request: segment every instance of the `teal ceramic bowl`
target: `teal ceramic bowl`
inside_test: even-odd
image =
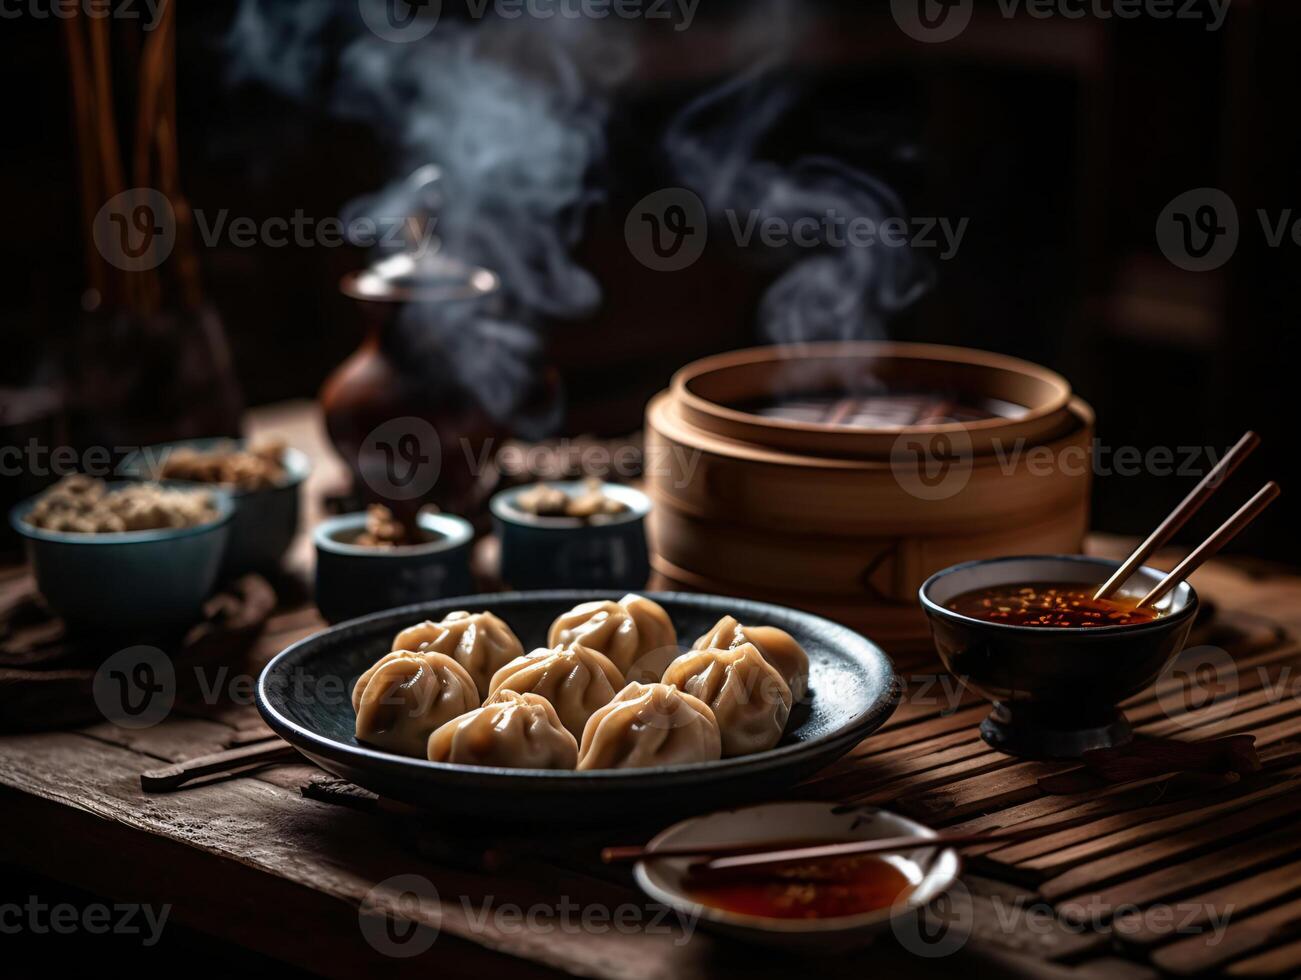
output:
[[[93,628],[100,632],[154,634],[188,625],[200,619],[204,602],[215,588],[235,509],[227,493],[206,487],[218,510],[216,520],[196,527],[95,534],[51,531],[28,525],[24,519],[39,498],[33,496],[10,511],[10,524],[23,538],[39,591],[51,608],[72,628]],[[191,492],[192,485],[162,484]],[[123,487],[127,482],[109,483],[110,490]]]
[[[421,528],[435,539],[422,544],[384,549],[363,547],[353,543],[365,527],[366,513],[354,513],[323,520],[313,532],[316,554],[315,597],[318,609],[331,624],[399,606],[468,594],[473,590],[469,563],[474,531],[468,521],[454,515],[425,513],[418,517]]]
[[[645,588],[650,572],[645,523],[652,504],[648,495],[623,484],[604,483],[601,490],[609,497],[623,502],[628,510],[595,524],[574,518],[538,516],[519,509],[515,503],[520,494],[530,490],[532,485],[517,487],[497,493],[489,503],[501,552],[501,579],[513,589],[586,588],[637,590]],[[579,481],[547,481],[573,497],[585,488]]]
[[[301,488],[311,470],[310,459],[298,449],[286,448],[282,460],[286,473],[286,482],[274,487],[255,490],[223,489],[234,503],[234,515],[222,571],[223,575],[236,575],[255,570],[275,570],[298,532]],[[245,446],[245,440],[213,438],[186,440],[146,447],[130,455],[119,470],[123,475],[133,479],[156,479],[169,453],[178,448],[192,448],[200,451],[228,445]],[[211,488],[212,484],[168,480],[177,486]]]

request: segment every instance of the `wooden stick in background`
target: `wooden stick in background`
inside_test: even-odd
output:
[[[97,145],[92,140],[94,133],[94,93],[90,75],[89,58],[81,24],[74,9],[73,15],[62,20],[68,62],[73,112],[74,137],[78,148],[84,257],[88,287],[96,293],[100,304],[105,303],[109,272],[103,256],[98,251],[94,241],[92,225],[97,212],[95,201],[99,199],[102,184],[99,172],[99,157]]]
[[[165,22],[161,16],[155,29],[147,35],[139,62],[137,100],[137,114],[133,158],[133,179],[136,187],[152,187],[154,178],[151,169],[156,134],[159,126],[167,74],[166,58],[168,53]],[[158,270],[150,269],[136,273],[143,311],[149,313],[156,311],[161,304],[161,285]],[[157,189],[166,194],[160,174]]]
[[[91,60],[95,100],[95,126],[102,183],[100,189],[103,198],[95,204],[96,208],[126,189],[118,137],[113,93],[110,26],[106,17],[89,17],[84,19],[89,27]],[[119,271],[114,277],[117,284],[114,298],[129,310],[137,309],[136,286],[131,274]]]
[[[1252,431],[1248,431],[1239,440],[1185,498],[1134,551],[1094,594],[1094,599],[1105,599],[1112,594],[1186,523],[1259,444],[1261,439]]]
[[[180,297],[186,308],[193,310],[202,305],[202,288],[199,263],[196,251],[192,211],[180,187],[179,168],[176,62],[177,20],[175,0],[164,0],[158,29],[165,39],[164,60],[166,70],[162,88],[162,107],[157,134],[161,189],[172,204],[176,225],[176,240],[173,253],[174,265],[179,279]]]

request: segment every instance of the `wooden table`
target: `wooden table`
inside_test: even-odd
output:
[[[790,976],[813,970],[831,976],[951,974],[1121,978],[1222,970],[1238,976],[1295,974],[1301,966],[1301,697],[1301,577],[1216,563],[1199,572],[1194,582],[1218,611],[1192,642],[1221,649],[1236,667],[1236,676],[1171,675],[1127,706],[1140,733],[1195,738],[1254,732],[1264,769],[1243,778],[1174,776],[1109,788],[1061,775],[1073,766],[1016,761],[986,747],[974,729],[986,707],[957,691],[928,655],[898,657],[909,693],[889,723],[842,760],[791,792],[790,796],[884,805],[944,827],[1044,826],[1044,835],[1023,843],[972,849],[951,935],[957,951],[940,958],[917,957],[889,937],[866,951],[809,963],[654,919],[627,875],[593,860],[600,844],[641,840],[655,827],[613,827],[599,834],[531,834],[524,800],[518,832],[491,838],[510,860],[493,873],[470,859],[486,846],[476,828],[440,828],[425,817],[340,784],[306,763],[293,762],[168,794],[145,795],[139,773],[267,734],[247,697],[250,678],[222,677],[223,696],[210,703],[183,703],[155,727],[129,731],[105,722],[74,731],[0,736],[0,858],[115,900],[173,904],[174,920],[324,975],[523,976],[564,973],[606,977]],[[279,610],[256,645],[254,665],[323,625],[313,608]],[[310,417],[298,410],[271,416],[271,425],[310,448]],[[323,456],[310,497],[338,473]],[[1186,712],[1188,693],[1218,696]],[[398,942],[413,923],[422,926],[409,947]],[[1222,926],[1209,936],[1191,931],[1210,922]],[[1098,540],[1095,548],[1114,552],[1118,542]],[[384,951],[425,949],[404,959]]]

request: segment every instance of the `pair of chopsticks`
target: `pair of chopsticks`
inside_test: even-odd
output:
[[[238,775],[274,763],[292,761],[301,757],[293,747],[278,737],[273,736],[253,743],[199,757],[141,773],[140,780],[142,791],[149,793],[173,792],[198,779],[221,775]]]
[[[1261,443],[1255,432],[1248,431],[1186,497],[1125,560],[1116,571],[1093,595],[1096,600],[1106,599],[1118,589],[1197,512],[1220,486]],[[1253,521],[1282,492],[1277,482],[1269,481],[1245,504],[1180,562],[1137,603],[1138,607],[1150,605],[1158,601],[1222,548]]]
[[[776,867],[823,859],[897,852],[923,848],[960,846],[967,844],[1018,840],[1045,833],[1043,828],[975,832],[941,832],[931,836],[910,835],[891,838],[869,839],[782,848],[778,842],[753,842],[742,844],[711,844],[658,847],[623,846],[602,849],[601,858],[604,863],[622,863],[665,858],[692,857],[703,859],[691,867],[692,872],[720,872],[759,867]]]

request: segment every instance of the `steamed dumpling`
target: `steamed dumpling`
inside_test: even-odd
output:
[[[634,768],[712,761],[721,758],[721,735],[712,710],[703,701],[674,687],[663,684],[632,683],[619,692],[611,703],[597,710],[588,721],[581,741],[578,766],[579,770]]]
[[[454,659],[439,653],[413,653],[405,651],[388,655],[364,674],[354,689],[353,701],[356,714],[355,732],[357,739],[400,754],[423,757],[429,735],[445,722],[479,706],[480,700],[473,679]]]
[[[552,704],[566,729],[580,739],[587,721],[597,709],[607,704],[624,685],[624,679],[612,662],[603,653],[575,644],[570,646],[536,650],[507,664],[495,673],[490,683],[490,695],[504,690],[541,695]]]
[[[789,687],[795,702],[802,701],[807,691],[809,668],[808,655],[789,633],[772,626],[744,626],[731,616],[724,616],[710,631],[697,639],[692,646],[692,650],[717,649],[731,649],[746,643],[752,643],[760,653],[778,672]]]
[[[573,769],[577,763],[578,745],[574,736],[566,730],[551,703],[539,695],[504,690],[492,696],[479,708],[445,723],[427,739],[427,756],[430,761],[489,766],[542,769]]]
[[[630,593],[616,603],[608,600],[583,603],[557,618],[553,623],[548,634],[548,646],[555,647],[576,643],[604,654],[625,677],[640,658],[666,651],[677,652],[677,635],[672,623],[664,609],[652,600]]]
[[[721,733],[723,755],[727,757],[744,755],[772,748],[780,740],[792,706],[791,690],[774,667],[766,661],[754,644],[746,643],[728,650],[713,649],[690,651],[673,662],[663,675],[663,683],[673,685],[707,703],[713,711]]]
[[[454,611],[436,623],[427,621],[405,629],[396,636],[392,645],[393,650],[434,651],[453,657],[473,677],[481,698],[487,698],[492,675],[508,662],[524,654],[522,644],[505,622],[490,612],[476,612]]]

